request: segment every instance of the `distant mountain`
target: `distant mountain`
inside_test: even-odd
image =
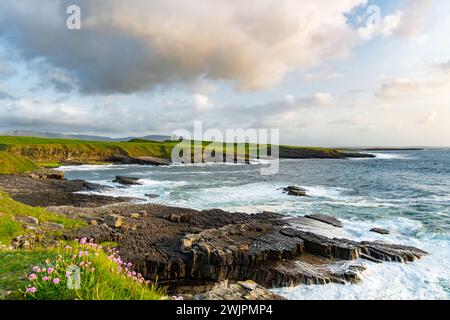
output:
[[[0,132],[0,136],[23,136],[43,138],[58,139],[70,139],[81,140],[96,141],[115,142],[128,141],[135,138],[141,139],[157,141],[161,141],[170,140],[171,138],[170,136],[162,135],[149,135],[142,137],[136,137],[114,138],[101,136],[89,135],[78,135],[54,133],[48,132],[44,132],[29,130],[11,130],[13,131]]]
[[[139,139],[157,141],[162,141],[171,140],[171,136],[161,135],[146,135],[148,136],[138,137],[131,137],[125,138],[113,139],[113,141],[129,141],[133,139]]]

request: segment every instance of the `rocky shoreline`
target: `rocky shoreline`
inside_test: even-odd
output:
[[[171,294],[202,294],[226,280],[231,284],[220,287],[217,292],[240,292],[244,295],[255,298],[242,283],[246,281],[253,281],[261,294],[260,298],[272,296],[260,287],[273,288],[300,285],[336,283],[357,283],[365,268],[361,262],[367,260],[378,263],[387,262],[409,263],[417,260],[428,253],[416,248],[381,242],[357,242],[328,235],[338,235],[342,222],[333,217],[319,215],[291,218],[272,212],[263,212],[251,215],[244,213],[232,213],[221,210],[197,210],[159,205],[130,203],[131,198],[116,198],[75,193],[88,190],[100,190],[105,187],[80,180],[69,181],[55,175],[36,176],[24,175],[0,175],[0,187],[18,201],[34,206],[42,206],[53,212],[85,220],[89,225],[73,231],[61,230],[64,239],[93,238],[98,242],[113,241],[118,243],[118,250],[124,259],[133,263],[136,270],[151,280],[155,280]],[[327,230],[327,237],[323,234],[321,230]]]

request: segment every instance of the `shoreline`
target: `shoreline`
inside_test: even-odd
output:
[[[287,218],[279,214],[267,212],[250,215],[246,213],[231,213],[221,210],[197,210],[160,205],[132,203],[133,198],[119,198],[72,193],[81,190],[100,190],[106,187],[81,180],[68,180],[34,177],[27,175],[0,176],[0,186],[15,199],[28,204],[46,207],[49,211],[85,221],[90,225],[73,231],[64,232],[63,239],[93,238],[99,241],[113,241],[118,243],[118,250],[127,260],[132,262],[144,276],[154,280],[156,276],[160,285],[172,293],[200,293],[225,280],[233,282],[252,280],[266,288],[276,288],[304,284],[357,283],[364,268],[356,262],[331,271],[331,266],[339,262],[350,261],[360,258],[375,262],[392,261],[403,263],[416,260],[427,253],[416,248],[368,242],[357,242],[344,239],[331,239],[306,230],[313,228],[324,228],[332,231],[340,226],[330,224],[314,217]],[[24,190],[28,190],[28,195],[23,195]]]

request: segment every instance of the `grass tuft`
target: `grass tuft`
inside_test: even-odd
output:
[[[24,229],[20,223],[14,219],[16,216],[33,217],[38,219],[40,223],[45,222],[52,222],[62,224],[65,228],[69,229],[86,224],[79,220],[72,219],[65,216],[50,212],[42,208],[36,207],[31,207],[15,201],[7,194],[0,192],[0,245],[10,245],[13,238],[19,235],[25,234],[33,231]]]

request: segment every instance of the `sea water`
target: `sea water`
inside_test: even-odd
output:
[[[70,166],[62,168],[69,179],[82,179],[115,187],[110,190],[102,191],[105,195],[138,197],[142,201],[197,209],[220,208],[228,211],[252,213],[267,211],[277,212],[289,216],[300,216],[316,213],[333,215],[343,221],[344,227],[337,232],[337,236],[357,240],[379,240],[414,246],[427,251],[429,255],[418,261],[410,264],[390,263],[377,264],[362,260],[367,270],[361,274],[362,280],[359,284],[334,284],[277,289],[276,291],[290,299],[450,299],[450,150],[436,150],[376,152],[376,158],[337,160],[281,160],[279,174],[272,176],[260,176],[260,168],[266,164],[204,164],[163,166],[159,167],[134,165]],[[116,175],[139,177],[143,185],[125,187],[112,182]],[[297,185],[305,188],[309,197],[295,197],[284,194],[281,189],[289,185]],[[392,233],[384,236],[368,231],[374,227],[389,229]],[[160,196],[153,199],[144,196],[149,193]]]

